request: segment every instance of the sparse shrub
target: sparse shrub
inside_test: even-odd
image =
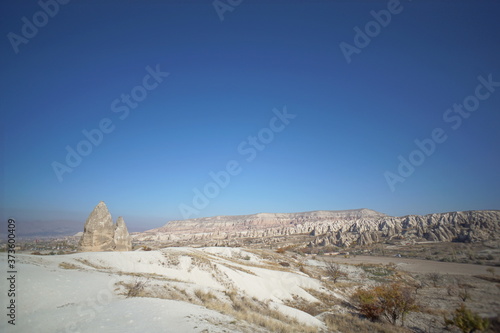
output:
[[[256,298],[251,299],[247,297],[240,297],[236,291],[236,290],[225,291],[225,295],[229,298],[232,306],[226,303],[217,301],[215,302],[208,302],[207,307],[209,308],[248,322],[262,327],[271,332],[294,332],[317,333],[318,328],[305,325],[299,322],[294,318],[288,317],[276,310],[270,308],[267,304],[257,300]]]
[[[345,332],[368,333],[390,333],[401,332],[401,330],[394,326],[389,324],[383,323],[375,323],[359,317],[348,314],[330,313],[325,316],[325,323],[330,331],[337,332]]]
[[[127,298],[130,297],[140,297],[143,295],[143,291],[146,285],[147,281],[136,280],[132,283],[127,283],[129,284],[124,283],[121,285],[125,286],[126,290],[126,294]]]
[[[470,310],[462,303],[455,311],[454,316],[450,319],[444,318],[446,326],[451,325],[458,327],[461,331],[465,333],[469,333],[477,331],[483,331],[487,329],[489,325],[489,320],[481,318],[478,314],[474,313]]]
[[[312,250],[311,247],[306,246],[306,247],[301,248],[297,250],[297,253],[301,255],[303,255],[310,254]]]
[[[430,273],[426,274],[426,278],[427,277],[429,281],[431,281],[433,286],[436,287],[437,287],[440,282],[441,282],[442,278],[441,274],[436,272],[432,272],[434,273]]]
[[[282,254],[286,252],[287,251],[291,250],[295,248],[295,245],[290,245],[282,247],[281,247],[276,250],[276,253]]]
[[[394,269],[388,266],[386,267],[378,265],[363,265],[365,264],[359,266],[366,272],[374,276],[379,277],[386,277],[391,275],[394,274]]]
[[[285,305],[289,306],[309,314],[313,316],[317,316],[325,311],[325,308],[321,303],[317,302],[310,302],[303,300],[299,301],[295,300],[296,301],[289,301],[285,302]]]
[[[326,271],[328,275],[333,281],[335,283],[336,283],[338,279],[347,277],[347,273],[343,271],[338,263],[334,263],[329,261],[325,261],[326,265]]]
[[[490,267],[485,270],[493,275],[491,276],[494,277],[495,277],[495,271],[493,267]]]
[[[452,284],[448,285],[446,289],[447,291],[447,295],[449,296],[453,296],[457,294],[457,289],[456,285],[455,285]]]
[[[142,246],[142,250],[145,251],[151,251],[152,249],[150,247],[146,246]]]
[[[299,264],[299,271],[309,276],[314,278],[314,275],[310,272],[301,264]]]
[[[457,282],[457,288],[458,292],[457,293],[459,298],[464,302],[470,299],[470,290],[472,287],[471,285],[464,283]]]
[[[291,265],[287,262],[279,262],[280,265],[284,267],[288,267]]]
[[[198,297],[204,305],[211,301],[215,299],[217,297],[210,292],[207,293],[199,289],[196,289],[194,293],[196,297]]]
[[[414,289],[415,290],[415,294],[417,295],[419,290],[422,289],[423,289],[424,285],[421,281],[416,280],[412,282],[411,285]]]

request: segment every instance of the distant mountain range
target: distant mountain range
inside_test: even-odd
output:
[[[209,217],[167,222],[163,227],[133,234],[134,241],[151,241],[167,244],[188,245],[192,244],[215,245],[236,245],[245,241],[267,243],[282,242],[284,237],[291,238],[305,234],[310,245],[323,246],[327,245],[348,246],[355,244],[366,245],[390,239],[412,241],[473,242],[491,240],[500,240],[500,211],[493,210],[455,212],[395,217],[368,209],[356,209],[337,211],[317,211],[298,213],[262,213],[250,215]]]
[[[83,222],[59,220],[47,221],[34,221],[16,220],[16,235],[21,238],[31,238],[60,237],[73,235],[78,232],[83,230]]]

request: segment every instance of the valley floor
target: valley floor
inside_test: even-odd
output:
[[[342,256],[320,256],[325,260],[348,264],[381,264],[379,265],[395,264],[399,270],[401,270],[413,273],[421,273],[421,274],[437,272],[443,274],[472,275],[478,275],[482,274],[486,275],[491,274],[488,272],[489,266],[472,264],[457,263],[453,263],[419,259],[395,257],[375,256],[358,256],[346,258]]]

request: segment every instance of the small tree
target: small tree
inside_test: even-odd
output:
[[[405,317],[409,312],[417,310],[416,300],[411,288],[410,288],[399,283],[391,283],[393,284],[376,287],[376,293],[378,294],[379,300],[383,309],[383,314],[391,323],[396,324],[398,319],[401,318],[402,326],[404,326]]]
[[[446,326],[451,325],[458,327],[463,333],[471,333],[477,331],[482,331],[487,329],[489,325],[488,319],[483,319],[477,314],[473,312],[466,308],[465,304],[462,303],[459,308],[455,309],[454,316],[450,319],[444,318]]]
[[[379,303],[378,296],[374,290],[366,290],[358,289],[352,296],[353,301],[357,304],[358,309],[361,314],[372,321],[379,319],[381,315],[383,310]]]
[[[384,317],[393,324],[397,324],[397,320],[401,319],[402,327],[404,324],[405,316],[410,312],[418,310],[418,306],[416,302],[415,296],[411,287],[405,286],[399,283],[393,283],[391,284],[379,286],[369,290],[359,290],[353,295],[353,299],[357,305],[358,309],[363,315],[372,320],[378,319],[382,316]]]
[[[342,278],[347,277],[347,273],[343,271],[338,263],[329,262],[325,262],[326,264],[326,269],[328,276],[332,279],[334,283],[336,283],[338,279]]]

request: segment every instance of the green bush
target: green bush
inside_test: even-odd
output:
[[[466,308],[465,304],[462,303],[455,311],[454,316],[450,319],[444,318],[446,326],[451,325],[458,327],[461,331],[465,333],[469,333],[477,331],[483,331],[487,329],[489,325],[489,320],[481,318],[479,315]]]

